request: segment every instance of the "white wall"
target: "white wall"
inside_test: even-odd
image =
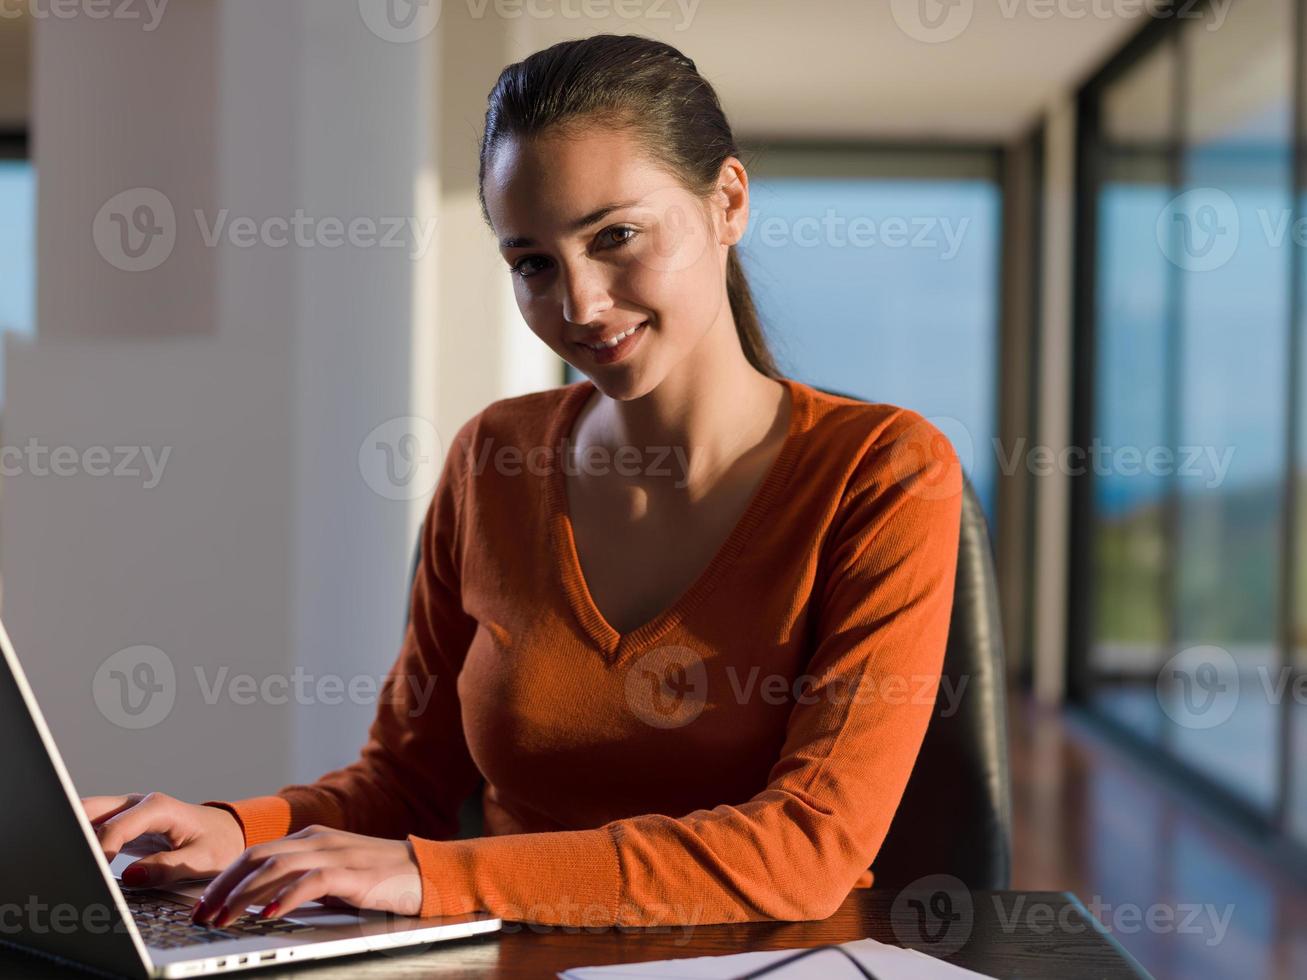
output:
[[[147,476],[54,475],[29,466],[4,481],[0,528],[5,621],[81,793],[160,789],[194,800],[266,793],[354,759],[376,706],[367,696],[340,704],[207,703],[195,669],[211,684],[223,676],[292,677],[297,665],[311,678],[381,679],[399,650],[411,546],[442,456],[430,443],[414,499],[388,499],[378,452],[359,454],[369,433],[388,420],[419,415],[444,443],[467,417],[496,396],[558,383],[557,363],[521,324],[488,232],[467,217],[466,182],[442,183],[442,145],[467,153],[468,127],[450,108],[484,107],[485,79],[454,91],[436,53],[460,42],[457,17],[418,41],[386,40],[364,23],[357,0],[192,0],[172,5],[152,33],[129,21],[75,19],[35,24],[33,132],[39,180],[38,342],[8,344],[5,445],[168,449],[159,485],[146,489]],[[176,246],[157,269],[123,272],[97,250],[91,228],[104,203],[120,191],[141,187],[161,190],[176,212]],[[408,219],[405,247],[204,243],[196,208],[205,220],[279,217]],[[122,710],[106,658],[140,644],[162,649],[176,673],[170,712],[141,729]],[[170,704],[161,692],[141,719]],[[506,57],[481,69],[492,81]],[[421,234],[435,232],[424,254]]]

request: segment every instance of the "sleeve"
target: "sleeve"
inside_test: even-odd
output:
[[[358,760],[307,785],[287,785],[273,795],[204,803],[231,811],[241,825],[247,846],[283,837],[313,823],[375,837],[401,839],[414,830],[438,839],[457,835],[459,806],[481,778],[464,738],[456,680],[477,625],[462,609],[459,575],[464,498],[470,464],[467,453],[475,417],[462,425],[444,462],[420,536],[418,564],[410,598],[410,615],[401,649],[378,695],[378,710]]]
[[[813,681],[794,701],[780,753],[763,790],[747,801],[694,811],[679,818],[653,814],[612,821],[598,828],[440,841],[410,835],[423,882],[422,915],[458,914],[481,909],[506,919],[567,926],[640,926],[827,918],[864,877],[891,825],[935,707],[950,619],[960,526],[962,477],[959,459],[937,428],[912,412],[900,412],[861,455],[826,538],[813,598],[818,604],[814,651],[806,671]]]

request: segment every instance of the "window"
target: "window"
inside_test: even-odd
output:
[[[950,437],[993,527],[999,454],[995,450],[1001,198],[997,150],[804,149],[773,146],[760,151],[741,151],[750,175],[751,222],[739,249],[769,344],[783,373],[806,383],[871,401],[888,402],[920,412]],[[565,375],[568,383],[582,376],[568,364]]]
[[[1298,0],[1264,0],[1232,6],[1222,30],[1194,17],[1156,23],[1082,93],[1082,219],[1092,223],[1079,261],[1089,263],[1077,326],[1092,363],[1076,365],[1082,390],[1079,429],[1094,440],[1100,463],[1075,488],[1080,528],[1073,557],[1088,587],[1073,602],[1071,639],[1074,694],[1098,715],[1153,748],[1228,806],[1274,830],[1307,838],[1307,788],[1288,762],[1307,753],[1307,722],[1294,695],[1296,672],[1304,670],[1304,557],[1302,365],[1291,380],[1289,364],[1301,351],[1303,250],[1295,245],[1295,224],[1307,211],[1295,208],[1294,113],[1304,102],[1294,88]]]
[[[15,332],[30,336],[34,331],[35,279],[35,179],[32,165],[26,160],[0,158],[0,405],[3,405],[4,352],[3,347],[5,332]]]
[[[782,371],[804,382],[871,401],[893,403],[921,413],[948,435],[993,525],[998,455],[993,449],[997,423],[996,390],[1001,198],[996,152],[769,148],[759,153],[751,169],[751,217],[741,254],[768,337]]]

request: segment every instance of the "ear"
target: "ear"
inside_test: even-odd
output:
[[[736,156],[729,156],[722,164],[712,202],[713,213],[720,243],[727,246],[737,244],[744,236],[747,227],[749,212],[748,175],[741,161]]]

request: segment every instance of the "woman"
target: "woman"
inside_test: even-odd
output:
[[[748,177],[713,89],[675,48],[643,37],[605,35],[557,44],[505,69],[490,95],[480,159],[481,208],[502,250],[526,324],[588,380],[491,404],[459,429],[425,521],[408,631],[360,760],[309,785],[286,786],[273,796],[190,805],[160,794],[87,798],[85,806],[109,855],[143,832],[166,835],[173,849],[137,861],[123,876],[129,886],[218,874],[197,906],[196,920],[225,925],[252,904],[271,917],[318,898],[410,914],[457,914],[481,908],[506,919],[563,925],[676,925],[826,918],[869,871],[906,785],[932,711],[946,641],[958,541],[962,478],[957,459],[939,432],[913,411],[830,396],[780,374],[767,350],[736,250],[748,222]],[[459,806],[484,775],[485,836],[457,841]]]

